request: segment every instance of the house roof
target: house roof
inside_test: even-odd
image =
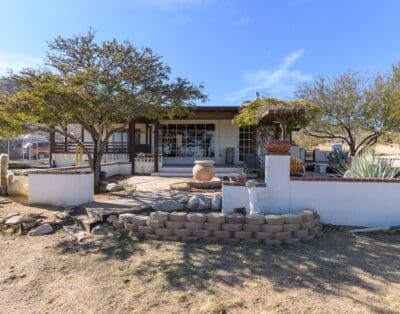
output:
[[[240,106],[197,106],[194,110],[194,114],[193,114],[187,119],[227,119],[231,120],[239,112]]]

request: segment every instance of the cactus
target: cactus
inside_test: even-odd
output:
[[[7,187],[8,183],[7,176],[8,172],[9,158],[7,154],[1,154],[0,157],[0,178],[1,194],[6,195],[7,195]]]
[[[76,146],[75,157],[76,160],[75,161],[76,163],[75,164],[76,166],[80,166],[82,161],[82,148],[80,146]]]

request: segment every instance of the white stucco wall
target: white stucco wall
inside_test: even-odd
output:
[[[42,204],[58,206],[76,206],[93,201],[93,173],[47,173],[42,173],[28,174],[28,187],[29,185],[28,200],[29,204]]]
[[[321,216],[321,223],[341,225],[373,227],[400,225],[400,181],[396,180],[376,182],[367,182],[360,180],[349,181],[345,180],[291,180],[288,174],[281,172],[282,168],[289,167],[287,156],[273,156],[267,156],[270,162],[270,166],[281,168],[268,171],[268,162],[266,162],[266,187],[256,187],[261,210],[265,213],[284,213],[297,212],[305,208],[315,208]],[[231,212],[233,208],[244,207],[249,211],[249,204],[248,189],[243,186],[237,186],[223,185],[223,212]]]
[[[263,213],[285,213],[298,212],[305,208],[313,208],[317,210],[321,216],[321,223],[340,225],[374,227],[400,225],[400,209],[399,205],[400,183],[349,182],[329,181],[290,181],[290,188],[286,193],[279,196],[271,197],[274,193],[268,187],[262,188],[257,188],[257,193]],[[233,208],[244,207],[249,211],[248,189],[242,186],[223,186],[223,208],[224,212],[231,212]],[[284,205],[289,201],[289,206],[284,209]]]
[[[399,204],[400,196],[400,183],[351,182],[327,181],[291,181],[290,197],[291,211],[298,211],[307,207],[317,209],[321,215],[321,222],[342,225],[363,226],[373,227],[376,226],[385,226],[400,225],[400,208]]]

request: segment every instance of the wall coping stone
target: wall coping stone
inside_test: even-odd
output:
[[[400,178],[390,179],[374,178],[368,179],[354,178],[332,177],[291,177],[290,180],[293,181],[304,181],[335,182],[353,182],[358,183],[356,182],[363,183],[400,183]]]
[[[239,186],[244,187],[247,185],[244,183],[237,182],[231,181],[223,181],[222,184],[226,186]],[[258,187],[266,187],[266,183],[259,183],[255,186]]]

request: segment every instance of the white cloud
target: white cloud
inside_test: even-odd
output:
[[[304,50],[300,49],[293,52],[286,56],[281,64],[277,68],[273,69],[260,70],[245,74],[244,78],[247,83],[245,87],[233,92],[226,97],[227,101],[236,101],[243,100],[246,98],[253,98],[256,92],[266,92],[271,95],[277,97],[283,97],[291,95],[298,83],[302,81],[306,81],[312,79],[311,75],[292,69],[292,67],[299,58],[304,54]]]
[[[22,54],[18,54],[0,51],[0,75],[4,75],[10,70],[17,71],[27,67],[36,67],[43,66],[43,61],[42,59]]]

